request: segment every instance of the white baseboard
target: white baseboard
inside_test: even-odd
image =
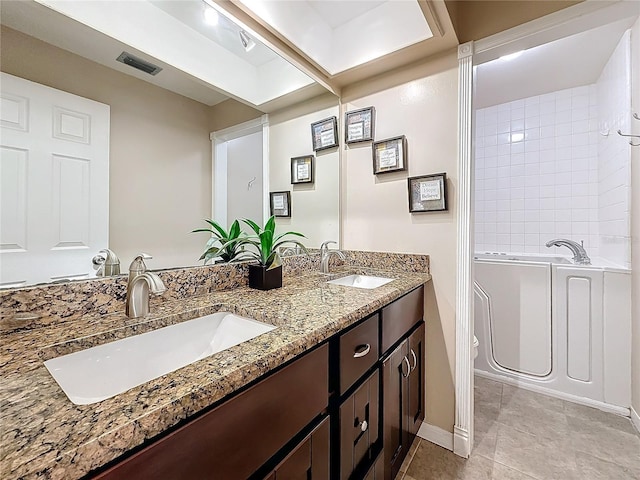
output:
[[[640,433],[640,416],[636,410],[632,407],[630,408],[630,412],[631,420],[635,427],[638,432]]]
[[[433,425],[423,422],[420,427],[417,433],[417,436],[430,442],[440,446],[448,450],[453,451],[454,445],[454,440],[453,433],[450,432]]]
[[[538,393],[568,401],[596,408],[603,411],[623,416],[630,417],[630,412],[629,408],[614,405],[580,396],[570,394],[531,384],[527,382],[521,381],[502,375],[492,373],[476,369],[474,371],[475,375],[492,380],[511,385]]]

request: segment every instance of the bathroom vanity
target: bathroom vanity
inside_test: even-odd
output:
[[[427,271],[401,272],[344,265],[330,279],[357,273],[389,277],[394,281],[376,288],[366,289],[327,283],[328,277],[311,270],[287,277],[283,289],[262,293],[242,286],[153,306],[151,316],[135,323],[120,314],[86,316],[81,324],[55,324],[46,328],[53,345],[46,346],[36,331],[10,333],[14,352],[21,352],[3,366],[5,373],[11,363],[15,372],[7,377],[12,386],[3,392],[8,431],[12,436],[2,467],[8,478],[89,478],[112,479],[239,478],[394,479],[424,416],[424,357],[423,284],[431,279]],[[73,405],[43,366],[40,360],[224,309],[276,326],[274,330],[93,405]]]

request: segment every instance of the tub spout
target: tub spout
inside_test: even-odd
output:
[[[567,239],[554,239],[546,243],[546,247],[551,248],[549,247],[557,246],[559,247],[563,246],[568,248],[572,251],[573,255],[573,259],[574,263],[584,265],[590,265],[591,263],[590,259],[586,252],[583,245],[584,244],[583,240],[579,245],[577,242]]]

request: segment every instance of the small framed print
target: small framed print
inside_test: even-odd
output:
[[[407,169],[407,143],[405,135],[373,143],[373,168],[374,174],[379,174],[397,171],[402,171]]]
[[[313,150],[317,152],[318,151],[339,146],[338,145],[337,124],[337,117],[334,116],[311,124]]]
[[[409,204],[409,211],[412,213],[422,212],[447,211],[447,205],[446,198],[447,194],[446,183],[446,173],[439,173],[439,174],[411,177],[408,180]]]
[[[284,191],[280,192],[270,192],[270,205],[271,215],[278,217],[291,217],[291,212],[290,191]]]
[[[313,155],[304,156],[291,158],[291,184],[313,183],[314,157]]]
[[[374,139],[374,131],[375,111],[374,107],[370,107],[348,112],[345,114],[345,141],[347,144],[370,141]]]

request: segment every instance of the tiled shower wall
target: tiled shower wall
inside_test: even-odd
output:
[[[620,137],[616,132],[630,133],[631,128],[630,47],[630,32],[626,31],[602,72],[597,83],[597,93],[599,101],[599,128],[608,136],[600,136],[598,146],[599,201],[600,243],[600,255],[613,262],[630,268],[631,263],[630,214],[631,179],[630,146],[627,138]]]
[[[476,252],[525,253],[559,253],[567,256],[570,252],[564,248],[547,249],[544,243],[553,238],[565,238],[583,242],[590,257],[600,257],[625,267],[630,267],[630,147],[627,140],[616,133],[619,128],[624,133],[630,131],[630,32],[626,31],[595,84],[568,89],[476,110],[476,143],[475,152],[476,174]]]
[[[584,242],[591,255],[598,254],[598,192],[597,157],[598,127],[595,85],[578,87],[476,110],[476,148],[475,152],[476,174],[476,252],[549,253],[555,250],[545,248],[546,241],[560,237]]]

